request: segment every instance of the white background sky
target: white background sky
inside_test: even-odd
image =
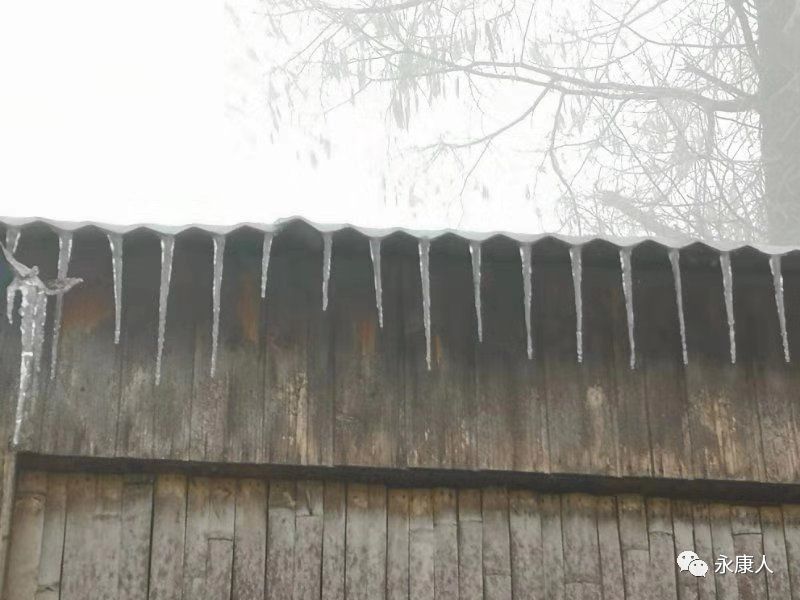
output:
[[[0,3],[0,215],[122,223],[153,222],[179,224],[192,222],[226,224],[244,221],[264,222],[299,214],[318,221],[420,227],[461,227],[465,229],[535,231],[554,228],[538,197],[531,201],[524,198],[525,182],[531,180],[527,157],[488,165],[496,181],[489,200],[472,190],[461,202],[444,201],[436,192],[435,182],[427,181],[414,201],[385,199],[380,183],[381,175],[396,159],[385,152],[391,131],[384,110],[344,109],[330,114],[324,123],[288,130],[274,143],[267,143],[259,133],[258,115],[244,128],[225,115],[226,94],[241,93],[257,104],[262,100],[259,67],[242,60],[244,44],[240,32],[233,32],[221,0],[185,0],[122,2],[115,0],[38,1]],[[297,154],[306,152],[309,127],[316,126],[334,141],[331,157],[314,168]],[[447,131],[449,111],[442,110],[416,126]],[[250,33],[262,55],[270,52],[254,21]]]

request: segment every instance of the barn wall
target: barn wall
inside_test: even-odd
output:
[[[231,235],[226,251],[217,378],[210,378],[212,249],[209,238],[192,232],[177,237],[161,385],[154,386],[160,253],[158,238],[146,232],[127,235],[124,246],[122,340],[113,344],[114,308],[111,266],[107,241],[100,231],[89,229],[76,234],[70,274],[86,280],[66,296],[58,369],[52,382],[46,353],[34,417],[24,423],[24,450],[42,454],[275,464],[477,469],[597,475],[787,482],[800,482],[798,453],[797,362],[784,365],[767,260],[742,253],[734,256],[738,364],[731,366],[718,257],[701,249],[684,253],[684,286],[690,365],[682,365],[672,277],[665,251],[648,247],[634,253],[637,369],[630,371],[624,302],[615,250],[603,243],[587,246],[584,253],[584,363],[576,364],[575,311],[567,248],[556,244],[534,246],[533,361],[527,360],[519,259],[516,248],[502,241],[485,246],[483,279],[484,343],[477,341],[468,248],[447,238],[433,243],[431,264],[433,370],[427,372],[416,245],[409,237],[384,242],[383,277],[385,327],[378,328],[367,240],[343,233],[335,238],[329,310],[321,312],[321,245],[315,232],[277,237],[274,245],[266,301],[260,298],[261,237],[251,230]],[[18,377],[19,330],[0,322],[0,394],[12,412]],[[53,274],[58,241],[52,232],[25,231],[17,256]],[[786,270],[789,333],[795,355],[800,356],[800,278],[797,270]]]
[[[245,599],[414,599],[514,600],[540,598],[659,600],[765,598],[788,600],[800,597],[800,505],[734,505],[627,495],[546,494],[520,489],[387,488],[382,485],[338,482],[208,478],[169,474],[155,476],[71,474],[26,471],[19,480],[6,591],[8,600],[38,598],[155,600],[184,598]],[[754,555],[756,569],[764,554],[773,573],[714,574],[713,565],[718,556]],[[705,579],[677,570],[675,555],[692,549],[712,567]]]

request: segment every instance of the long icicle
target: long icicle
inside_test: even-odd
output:
[[[524,316],[526,331],[527,355],[529,360],[533,358],[532,327],[531,319],[532,299],[532,247],[530,243],[521,243],[519,247],[524,297]]]
[[[274,236],[273,232],[265,232],[263,241],[262,252],[261,281],[261,298],[264,299],[266,295],[267,281],[269,264],[271,252],[271,248]]]
[[[326,311],[328,306],[328,291],[331,272],[332,252],[332,247],[333,241],[331,232],[326,232],[322,234],[323,236],[323,272],[322,295],[322,307],[323,311]]]
[[[683,365],[689,365],[687,338],[684,311],[682,292],[682,279],[680,263],[680,251],[674,248],[669,250],[669,258],[671,265],[673,276],[674,286],[676,297],[676,304],[681,342]]]
[[[51,347],[51,356],[50,377],[51,381],[55,378],[57,367],[58,350],[63,312],[63,295],[57,295],[56,299]],[[59,249],[57,269],[57,275],[60,280],[67,276],[71,256],[73,239],[72,232],[66,231],[62,231],[58,233],[59,241]]]
[[[212,378],[216,375],[216,369],[219,329],[221,294],[221,289],[223,273],[224,256],[226,237],[220,233],[213,236],[213,273],[212,296],[213,309],[211,365],[210,372]]]
[[[583,318],[582,295],[582,246],[571,246],[569,250],[572,268],[572,272],[576,318],[576,337],[577,359],[579,363],[583,363]]]
[[[383,321],[382,284],[381,261],[381,238],[370,238],[369,243],[370,251],[370,255],[373,267],[375,297],[376,301],[376,307],[380,329],[383,328],[384,320]]]
[[[165,339],[166,319],[171,278],[174,247],[175,240],[173,235],[160,235],[161,257],[161,267],[159,297],[159,311],[156,367],[155,381],[156,385],[160,385],[162,360]]]
[[[635,329],[635,317],[633,299],[632,266],[631,262],[632,248],[621,248],[619,252],[622,277],[622,283],[625,300],[630,357],[630,368],[635,370],[636,362]]]
[[[123,265],[123,240],[121,234],[115,233],[108,233],[107,236],[111,250],[115,307],[115,324],[114,343],[119,344],[120,340],[122,305],[122,287]]]
[[[10,226],[6,229],[5,240],[5,244],[6,248],[10,251],[13,256],[16,252],[21,234],[21,231],[18,227]]]
[[[735,319],[733,300],[733,277],[730,254],[727,250],[720,255],[720,264],[722,273],[724,297],[728,327],[731,364],[736,364],[736,358]]]
[[[420,238],[418,246],[423,306],[423,316],[426,344],[426,359],[428,371],[432,366],[431,351],[431,319],[430,310],[431,306],[430,289],[430,266],[429,262],[430,246],[430,240],[426,238]]]
[[[773,283],[777,312],[780,328],[784,358],[786,363],[791,362],[790,350],[788,338],[786,315],[784,292],[784,286],[782,272],[782,257],[779,255],[774,255],[770,257],[770,267],[773,279]]]
[[[36,381],[36,375],[40,361],[46,315],[46,296],[43,290],[32,284],[24,284],[15,288],[21,293],[21,299],[19,311],[20,317],[21,348],[19,389],[16,410],[14,431],[12,440],[14,448],[21,444],[22,427],[31,409],[30,405],[35,395]]]
[[[482,267],[482,249],[481,242],[477,241],[470,241],[469,248],[471,258],[474,296],[474,302],[476,314],[476,320],[477,334],[479,342],[483,342],[482,309],[481,289]]]

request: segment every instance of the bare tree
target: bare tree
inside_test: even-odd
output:
[[[271,36],[285,36],[287,30],[303,32],[292,58],[271,74],[283,78],[283,89],[273,97],[315,93],[332,107],[336,98],[354,100],[368,89],[379,89],[398,128],[406,128],[419,112],[449,94],[459,96],[483,114],[505,114],[496,108],[498,93],[517,99],[519,111],[469,139],[433,139],[423,148],[430,161],[454,158],[463,166],[464,184],[501,138],[536,123],[530,144],[532,172],[548,171],[559,182],[561,219],[566,229],[623,234],[642,230],[659,234],[797,242],[800,237],[800,0],[583,0],[569,3],[511,0],[367,0],[334,4],[334,0],[274,0],[265,6]]]

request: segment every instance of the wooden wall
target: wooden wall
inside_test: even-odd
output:
[[[157,476],[66,474],[27,471],[20,476],[6,591],[8,600],[50,599],[71,600],[287,599],[540,600],[673,600],[800,599],[800,505],[742,506],[626,495],[547,494],[499,487],[480,489],[402,489],[373,484],[252,479],[220,479],[166,474]],[[716,556],[754,555],[757,569],[764,554],[773,573],[713,574]],[[693,549],[712,567],[704,579],[676,569],[676,554]]]
[[[672,277],[665,249],[647,244],[634,252],[634,287],[639,368],[630,371],[625,313],[616,249],[603,242],[589,244],[584,251],[584,364],[576,364],[574,300],[567,248],[553,241],[534,246],[533,361],[527,361],[518,249],[509,240],[495,239],[485,244],[483,280],[484,342],[477,343],[468,248],[451,236],[433,242],[431,259],[433,370],[427,372],[416,241],[400,234],[384,242],[383,276],[385,328],[378,328],[367,240],[345,230],[335,235],[329,311],[321,311],[322,254],[319,233],[299,224],[275,238],[266,301],[260,299],[261,236],[251,229],[230,235],[225,256],[218,375],[210,378],[212,247],[208,236],[194,230],[177,237],[161,385],[154,385],[160,252],[157,236],[141,230],[124,238],[122,343],[113,344],[114,305],[110,256],[105,235],[91,227],[76,234],[70,275],[86,279],[66,297],[58,369],[53,382],[45,375],[33,418],[24,424],[25,451],[55,455],[146,458],[219,462],[504,470],[530,472],[800,483],[798,391],[800,387],[800,264],[786,260],[786,292],[790,340],[796,361],[784,364],[767,258],[745,251],[734,254],[735,302],[739,363],[730,365],[720,270],[716,254],[699,245],[682,254],[690,365],[682,364]],[[18,376],[18,328],[0,322],[0,394],[7,415],[13,408]],[[51,275],[55,269],[58,241],[52,232],[36,227],[24,231],[17,257]]]

